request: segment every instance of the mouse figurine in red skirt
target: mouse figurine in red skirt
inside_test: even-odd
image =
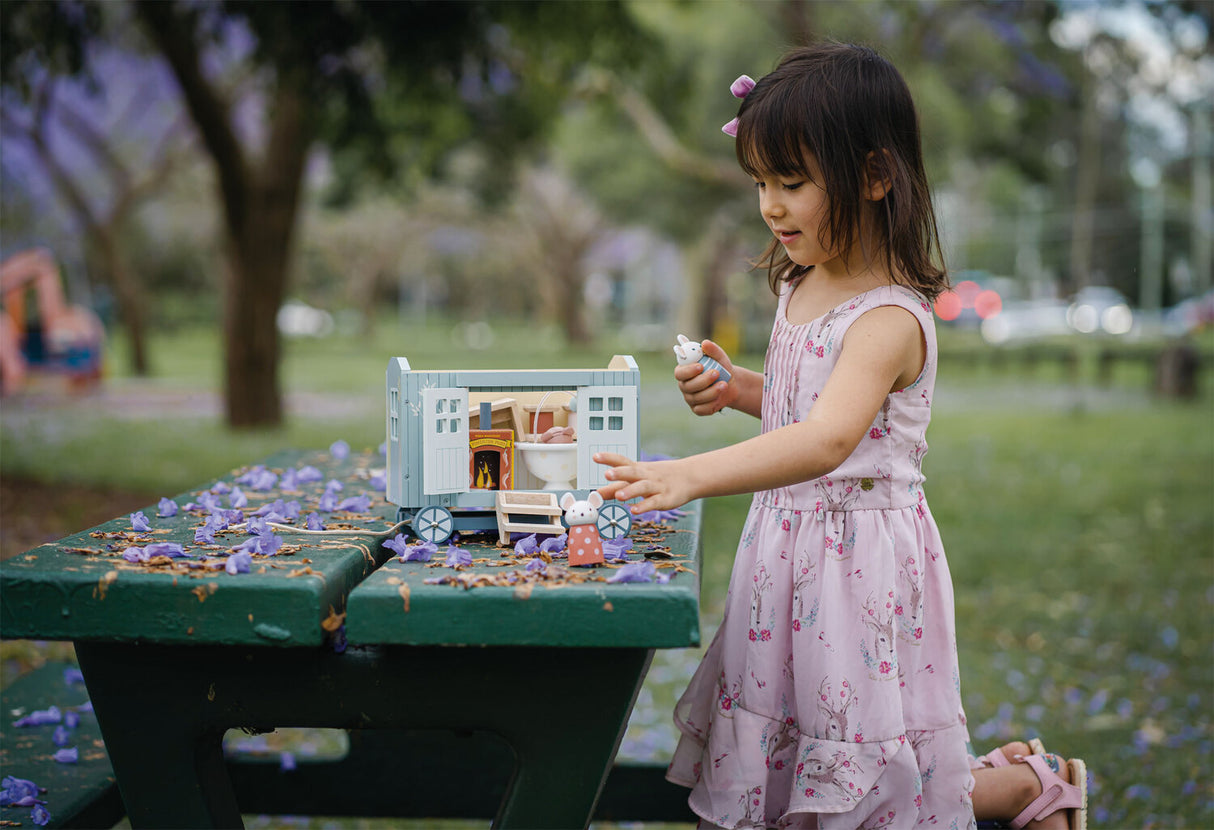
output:
[[[558,503],[564,511],[564,520],[569,527],[567,545],[569,566],[596,566],[604,562],[603,548],[597,524],[599,513],[598,509],[604,502],[598,491],[591,491],[587,500],[577,500],[572,492],[566,492]]]

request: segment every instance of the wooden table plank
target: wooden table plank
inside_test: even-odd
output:
[[[525,567],[534,557],[513,555],[513,549],[496,546],[493,536],[471,537],[458,543],[472,554],[474,566],[454,570],[444,566],[446,545],[440,546],[431,563],[390,560],[350,593],[346,633],[351,644],[637,647],[660,648],[699,645],[700,502],[687,507],[682,517],[658,530],[633,526],[631,562],[643,561],[645,551],[656,544],[669,548],[669,558],[653,559],[656,574],[669,577],[669,582],[611,583],[605,581],[619,571],[616,564],[594,568],[566,568],[558,558],[545,566],[550,578],[541,578]],[[514,584],[478,584],[481,579]],[[647,536],[657,534],[658,543],[644,541]]]
[[[18,638],[232,645],[322,645],[334,635],[349,592],[392,553],[380,547],[383,536],[312,536],[276,530],[285,545],[277,556],[254,555],[249,573],[232,574],[199,566],[203,561],[220,562],[225,551],[248,537],[241,530],[217,537],[218,547],[194,543],[194,529],[203,523],[205,511],[180,512],[173,518],[158,518],[155,504],[144,509],[154,532],[133,535],[129,517],[123,517],[14,557],[0,565],[0,630],[6,639]],[[246,514],[278,499],[299,501],[303,516],[316,508],[327,481],[335,478],[345,485],[342,496],[369,494],[373,503],[366,513],[356,515],[344,512],[323,514],[326,523],[337,521],[381,533],[393,523],[396,510],[365,479],[369,465],[383,464],[379,457],[363,453],[338,462],[326,453],[291,452],[272,457],[263,466],[279,473],[311,464],[324,476],[286,492],[278,487],[264,491],[242,488],[249,501]],[[120,554],[131,544],[142,546],[156,542],[177,542],[192,558],[154,565],[126,562]],[[175,499],[183,507],[222,481],[229,486],[244,470],[237,470]]]

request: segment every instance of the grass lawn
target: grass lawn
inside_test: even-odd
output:
[[[1054,751],[1087,759],[1092,776],[1091,815],[1093,827],[1214,827],[1214,777],[1210,762],[1214,703],[1214,501],[1214,400],[1208,388],[1197,402],[1164,402],[1149,396],[1147,370],[1127,365],[1106,387],[1070,384],[1048,367],[1031,370],[949,367],[941,372],[926,464],[928,499],[945,540],[955,585],[964,700],[975,746],[980,752],[1008,739],[1040,735]],[[41,395],[5,401],[0,424],[0,475],[7,479],[88,486],[169,495],[283,447],[324,447],[340,437],[361,448],[379,446],[383,432],[382,375],[389,356],[405,354],[416,368],[598,366],[628,347],[604,343],[589,350],[560,350],[554,333],[520,326],[499,330],[490,349],[470,350],[457,327],[435,321],[403,327],[384,321],[369,335],[289,342],[283,369],[291,418],[284,429],[231,433],[221,427],[211,392],[219,386],[219,357],[214,335],[201,332],[164,333],[153,338],[154,381],[124,377],[118,353],[104,388],[90,400]],[[642,449],[681,456],[753,434],[755,422],[734,413],[700,420],[688,414],[668,377],[674,359],[667,353],[636,355],[643,371]],[[667,756],[675,740],[668,714],[698,655],[680,652],[658,656],[621,752],[634,757]],[[714,501],[705,517],[704,621],[707,633],[719,618],[747,496]],[[302,823],[250,817],[250,827],[336,826],[320,819]],[[5,642],[5,663],[19,662],[37,645]],[[338,827],[389,826],[362,822]],[[756,356],[738,362],[758,367]]]

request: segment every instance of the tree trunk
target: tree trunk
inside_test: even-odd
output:
[[[231,125],[229,105],[204,73],[193,32],[173,4],[148,2],[135,7],[176,75],[194,122],[215,164],[223,215],[228,266],[224,288],[224,340],[226,419],[230,427],[277,426],[284,420],[278,370],[279,344],[276,315],[284,297],[306,156],[315,126],[305,71],[276,66],[276,86],[268,99],[272,112],[266,144],[254,165]]]
[[[263,167],[251,172],[246,204],[223,204],[227,218],[229,267],[226,273],[224,331],[226,417],[230,427],[278,426],[283,420],[282,393],[279,376],[280,341],[276,317],[285,296],[309,136],[307,104],[301,91],[286,86],[285,80],[275,101],[276,111]]]
[[[1085,81],[1081,94],[1082,106],[1077,164],[1076,192],[1069,260],[1071,288],[1076,291],[1091,284],[1096,201],[1101,167],[1101,124],[1097,98],[1099,82],[1090,70],[1085,70]]]
[[[129,368],[136,377],[147,377],[150,373],[146,342],[146,322],[145,308],[139,283],[128,265],[117,240],[117,232],[113,229],[97,225],[88,230],[92,245],[114,290],[120,318],[124,326],[129,346]]]

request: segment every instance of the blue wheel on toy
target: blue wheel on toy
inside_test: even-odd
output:
[[[438,544],[444,542],[452,535],[454,528],[454,521],[452,513],[444,507],[435,505],[430,505],[422,508],[414,515],[412,522],[414,533],[423,541]]]
[[[597,527],[602,538],[611,539],[621,538],[629,533],[631,528],[631,514],[627,506],[618,501],[609,501],[600,507],[597,522]]]

